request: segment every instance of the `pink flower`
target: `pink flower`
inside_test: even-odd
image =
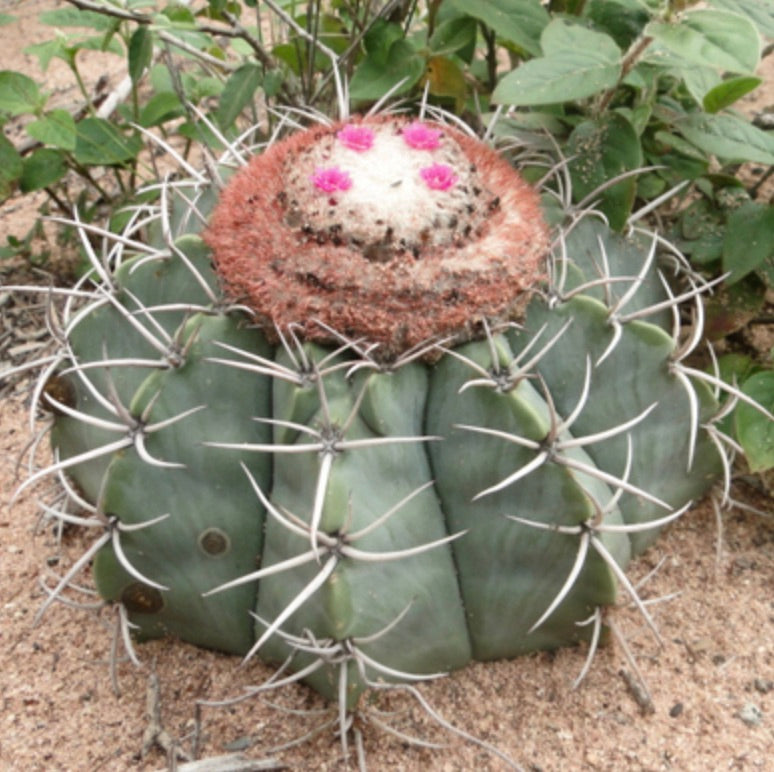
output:
[[[326,169],[318,168],[310,178],[316,188],[328,193],[348,190],[352,184],[350,174],[336,167],[332,167]]]
[[[438,148],[440,144],[441,130],[433,129],[419,121],[415,121],[402,129],[402,135],[406,143],[413,148],[424,150],[432,150]]]
[[[358,152],[362,152],[368,150],[372,147],[375,136],[373,131],[369,127],[349,124],[342,128],[337,134],[337,139],[347,147]]]
[[[429,189],[444,191],[452,187],[458,179],[452,168],[448,165],[436,163],[430,166],[421,168],[419,174]]]

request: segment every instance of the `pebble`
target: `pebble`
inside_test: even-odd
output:
[[[763,717],[761,709],[758,706],[751,702],[746,702],[737,715],[743,723],[750,727],[755,727],[760,725]]]

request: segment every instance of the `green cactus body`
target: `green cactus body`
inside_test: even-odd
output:
[[[107,523],[93,571],[101,595],[123,606],[141,638],[172,634],[197,644],[282,663],[349,711],[372,682],[417,680],[479,661],[557,647],[591,636],[587,621],[615,601],[624,566],[654,537],[660,523],[707,489],[722,469],[720,452],[708,429],[717,406],[709,389],[680,370],[680,341],[672,329],[675,301],[659,275],[658,244],[640,233],[615,234],[595,215],[574,218],[566,233],[553,232],[553,257],[536,197],[506,162],[482,143],[440,123],[385,117],[302,131],[273,145],[230,179],[202,240],[189,210],[212,195],[210,187],[170,196],[172,212],[160,211],[156,246],[125,260],[91,302],[69,318],[67,351],[57,381],[69,398],[44,397],[55,412],[53,440],[59,464]]]

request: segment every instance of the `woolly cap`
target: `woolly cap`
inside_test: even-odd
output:
[[[466,339],[479,335],[482,320],[496,321],[513,318],[523,306],[525,295],[542,277],[548,238],[537,195],[505,160],[483,143],[445,125],[390,116],[308,129],[273,144],[234,176],[224,191],[205,235],[229,298],[252,307],[261,319],[282,329],[295,324],[310,341],[333,342],[329,327],[347,338],[379,343],[380,357],[388,359],[437,337]]]

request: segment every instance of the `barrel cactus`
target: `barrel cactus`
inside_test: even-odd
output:
[[[96,529],[94,545],[50,593],[53,600],[89,560],[100,595],[118,606],[125,631],[140,639],[170,634],[202,646],[282,664],[282,673],[263,688],[301,679],[339,704],[343,729],[365,690],[418,681],[478,661],[597,639],[620,584],[636,599],[624,572],[627,562],[727,470],[723,435],[717,427],[718,403],[707,378],[684,362],[701,335],[701,282],[662,239],[632,223],[624,233],[613,232],[598,213],[574,210],[555,189],[533,190],[502,155],[449,119],[383,114],[295,129],[248,154],[236,145],[207,175],[188,168],[188,179],[162,183],[157,204],[138,206],[125,231],[108,237],[103,255],[92,253],[93,271],[69,297],[61,323],[60,355],[42,373],[35,401],[50,412],[53,465],[33,473],[27,484],[56,473],[68,492],[55,517]]]

